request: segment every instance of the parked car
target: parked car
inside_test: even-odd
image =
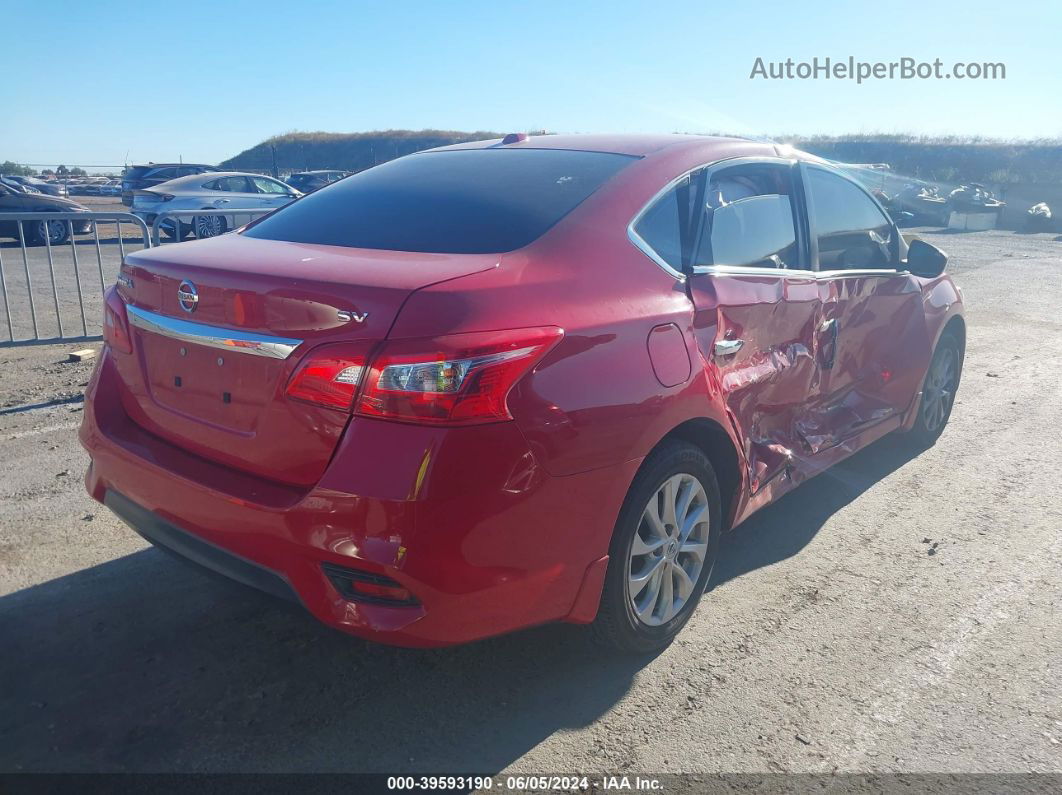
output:
[[[29,245],[44,245],[46,240],[55,246],[69,241],[71,224],[64,220],[49,220],[45,214],[55,212],[89,212],[89,208],[65,198],[38,193],[29,193],[15,189],[6,184],[0,183],[0,213],[42,213],[41,221],[24,221],[22,225]],[[0,236],[19,239],[19,222],[0,220]],[[87,221],[73,221],[72,226],[75,234],[84,234],[92,231],[92,222]]]
[[[302,194],[276,179],[259,175],[236,172],[209,172],[180,178],[148,189],[140,189],[134,193],[132,212],[151,226],[160,212],[172,210],[210,210],[231,208],[240,210],[259,209],[274,209],[285,205]],[[237,216],[203,215],[180,223],[180,239],[194,232],[198,238],[212,237],[223,233],[237,226]],[[164,220],[160,228],[171,239],[175,234],[174,223]]]
[[[350,176],[351,172],[335,170],[317,170],[291,174],[284,182],[303,193],[309,193],[345,177]]]
[[[106,196],[121,196],[122,191],[121,188],[121,182],[118,180],[108,180],[107,182],[100,186],[100,194]]]
[[[299,603],[327,624],[376,641],[423,647],[462,642],[552,621],[592,623],[594,637],[613,648],[642,652],[666,645],[692,615],[719,554],[721,534],[806,480],[893,431],[917,448],[934,443],[949,419],[961,372],[965,336],[962,297],[944,271],[947,255],[922,240],[907,244],[867,189],[809,155],[751,141],[693,136],[514,136],[405,156],[325,187],[231,235],[130,253],[106,299],[105,348],[90,382],[80,437],[91,457],[87,490],[152,542],[209,568]]]
[[[121,183],[122,188],[121,193],[123,205],[131,206],[133,201],[133,195],[136,190],[145,189],[180,177],[210,172],[219,171],[216,167],[203,164],[159,163],[128,166],[123,173]]]
[[[16,191],[16,192],[30,194],[38,194],[42,192],[33,187],[25,185],[11,177],[0,175],[0,184],[6,185]]]
[[[63,184],[50,182],[33,177],[8,175],[5,179],[18,183],[24,187],[34,189],[28,192],[34,192],[55,196],[66,196],[67,192]]]

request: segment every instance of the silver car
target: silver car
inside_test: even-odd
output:
[[[235,210],[234,215],[208,215],[185,217],[180,220],[179,230],[172,219],[164,219],[159,226],[167,238],[184,240],[193,231],[198,238],[210,237],[224,233],[260,214],[262,210],[269,211],[285,205],[302,194],[297,190],[273,178],[256,174],[236,172],[207,172],[178,178],[134,192],[131,211],[151,226],[162,212],[178,210]],[[238,211],[252,211],[254,215],[241,215]]]

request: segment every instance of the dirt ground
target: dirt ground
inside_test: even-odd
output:
[[[950,426],[935,447],[915,457],[891,438],[876,444],[750,519],[728,538],[709,593],[676,644],[653,659],[610,657],[589,646],[580,627],[546,627],[451,650],[409,651],[371,645],[326,629],[297,608],[202,574],[152,549],[83,492],[86,458],[75,438],[91,364],[63,363],[68,346],[0,347],[0,771],[208,771],[541,772],[1039,772],[1062,771],[1062,492],[1057,471],[1062,455],[1062,243],[1055,236],[990,233],[924,235],[948,251],[968,305],[969,340],[964,378]]]

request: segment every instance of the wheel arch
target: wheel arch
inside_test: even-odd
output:
[[[702,451],[708,458],[717,477],[721,499],[723,504],[723,531],[729,530],[734,517],[741,485],[743,480],[739,454],[731,436],[717,421],[706,417],[698,417],[686,420],[672,429],[654,446],[653,450],[670,441],[684,441],[693,445]]]
[[[965,320],[961,314],[955,314],[945,323],[941,331],[940,337],[942,338],[945,334],[952,333],[956,336],[959,342],[961,350],[961,355],[965,353],[967,331]],[[939,344],[939,337],[937,341]]]

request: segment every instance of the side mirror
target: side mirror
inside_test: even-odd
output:
[[[915,239],[909,244],[907,262],[907,269],[914,275],[926,278],[935,278],[943,274],[948,260],[948,255],[938,248],[920,239]]]

